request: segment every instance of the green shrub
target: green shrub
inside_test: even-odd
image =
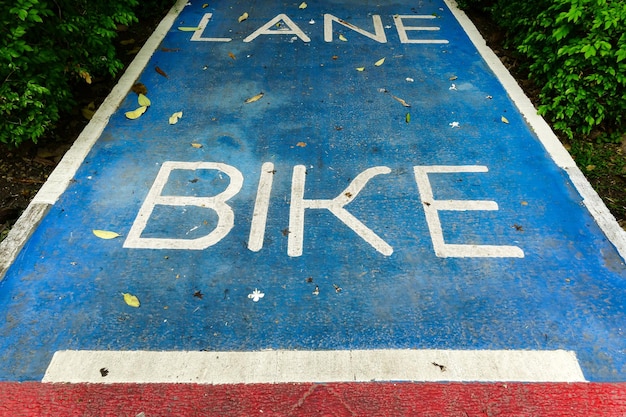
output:
[[[116,56],[113,42],[118,24],[127,25],[137,20],[132,8],[137,5],[137,0],[15,0],[12,6],[0,7],[0,22],[2,26],[0,40],[0,121],[0,142],[17,146],[26,140],[36,142],[59,118],[61,112],[72,108],[71,84],[76,81],[90,82],[92,77],[108,75],[114,76],[123,66]]]
[[[575,136],[588,137],[592,132],[602,129],[603,137],[608,140],[619,140],[620,134],[626,131],[626,8],[621,0],[499,0],[493,9],[493,17],[510,34],[510,42],[526,59],[530,76],[541,88],[539,112],[552,122],[554,129],[563,133],[571,139]]]

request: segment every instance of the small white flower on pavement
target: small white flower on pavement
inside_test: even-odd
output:
[[[460,123],[455,121],[448,124],[453,128],[460,128]]]
[[[261,298],[263,298],[265,294],[255,288],[253,292],[250,294],[248,294],[248,298],[252,299],[254,302],[258,302]]]

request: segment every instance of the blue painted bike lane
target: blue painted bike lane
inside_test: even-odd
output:
[[[377,4],[347,1],[299,4],[232,2],[193,3],[185,7],[137,81],[146,85],[150,106],[134,121],[124,115],[140,106],[137,93],[129,92],[61,197],[51,208],[0,283],[0,380],[41,380],[55,352],[64,350],[155,351],[208,351],[421,349],[542,351],[573,350],[587,381],[625,381],[626,269],[618,252],[596,224],[566,172],[556,165],[444,2]],[[138,297],[140,307],[126,305],[123,292]],[[116,232],[115,239],[100,239],[93,230]],[[169,120],[176,112],[183,113],[174,125]]]

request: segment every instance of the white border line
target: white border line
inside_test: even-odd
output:
[[[547,123],[538,113],[531,101],[525,94],[514,78],[491,49],[475,26],[463,11],[459,9],[455,0],[444,0],[482,57],[502,84],[520,112],[534,131],[545,148],[557,166],[565,170],[576,189],[583,199],[583,203],[607,238],[616,248],[623,260],[626,260],[626,231],[619,225],[602,200]]]
[[[49,207],[55,203],[64,191],[91,149],[96,142],[107,125],[110,118],[125,98],[131,88],[147,65],[150,59],[174,23],[176,19],[187,3],[187,0],[178,0],[165,16],[133,60],[110,93],[93,116],[91,120],[65,155],[13,227],[4,241],[0,243],[0,282],[22,248],[48,211]]]
[[[173,352],[141,351],[59,351],[55,353],[42,381],[48,383],[170,383],[218,384],[360,382],[378,381],[435,382],[451,381],[474,382],[586,382],[574,352],[562,350],[546,351],[506,350],[358,350],[302,351],[271,350],[248,352],[210,352],[188,351]]]

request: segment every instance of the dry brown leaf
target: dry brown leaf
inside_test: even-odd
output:
[[[229,52],[228,55],[231,59],[236,60],[236,59],[235,55],[231,52]]]
[[[411,105],[409,104],[404,100],[390,93],[391,97],[393,98],[400,103],[405,107],[411,107]]]
[[[168,76],[160,67],[156,66],[155,67],[155,71],[159,74],[166,78],[168,78]]]
[[[142,83],[135,83],[131,88],[132,91],[137,94],[147,94],[147,87]]]
[[[308,145],[304,142],[298,142],[296,145],[296,146],[301,147],[305,147]]]

